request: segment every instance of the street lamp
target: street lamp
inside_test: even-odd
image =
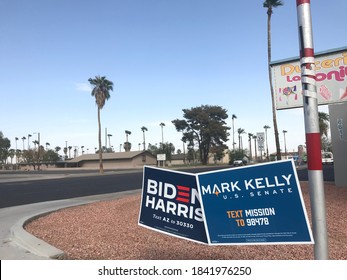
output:
[[[286,143],[286,139],[285,134],[288,132],[285,130],[283,130],[284,139],[285,151],[285,158],[287,158],[287,152]]]

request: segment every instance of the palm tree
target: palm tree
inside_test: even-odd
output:
[[[110,137],[114,136],[111,134],[107,134],[108,140],[109,144],[108,142],[109,146],[109,147],[111,151],[111,146]],[[107,147],[106,148],[107,150]]]
[[[18,159],[17,150],[18,152],[17,145],[17,141],[20,139],[17,137],[15,137],[15,147],[16,147],[15,151],[16,159],[16,164],[18,163]]]
[[[30,149],[30,143],[29,140],[31,136],[32,138],[32,135],[30,134],[28,134],[28,147],[27,147],[29,151]]]
[[[96,104],[98,108],[97,112],[98,114],[98,131],[99,153],[99,172],[102,173],[104,172],[103,168],[102,157],[102,153],[101,132],[101,127],[100,112],[103,107],[104,107],[105,103],[110,97],[110,91],[113,91],[113,82],[107,80],[105,76],[99,77],[101,76],[96,76],[94,79],[90,78],[88,80],[91,85],[94,86],[91,93],[92,96],[95,97]]]
[[[328,114],[323,112],[318,112],[319,123],[319,127],[321,138],[325,135],[327,137],[328,132],[329,124],[330,119]]]
[[[26,139],[26,137],[24,136],[21,138],[23,142],[23,152],[25,149],[24,142]]]
[[[67,158],[67,153],[68,149],[69,148],[65,147],[64,146],[63,151],[65,155],[65,161]]]
[[[160,123],[162,135],[162,146],[164,143],[163,131],[163,127],[166,125],[163,123],[164,122]]]
[[[71,158],[71,152],[72,146],[70,146],[68,147],[69,153],[69,158]]]
[[[276,154],[277,160],[281,160],[281,155],[279,137],[278,129],[277,124],[277,120],[275,104],[274,91],[271,76],[271,69],[270,65],[271,59],[271,16],[273,13],[273,8],[275,8],[283,5],[282,1],[278,0],[265,0],[263,4],[263,7],[267,9],[268,20],[267,21],[267,26],[268,48],[268,72],[270,85],[271,97],[272,105],[273,123],[275,136],[276,150]]]
[[[234,113],[232,116],[232,120],[233,132],[233,151],[235,151],[235,143],[234,136],[235,132],[234,119],[238,118],[237,117]]]
[[[128,137],[131,133],[131,131],[125,130],[126,137],[126,141],[123,146],[126,152],[129,152],[131,149],[131,144],[128,140]]]
[[[239,150],[243,149],[242,139],[241,134],[242,134],[246,133],[244,129],[240,128],[239,127],[237,131],[239,136],[238,135],[239,141]]]
[[[145,131],[149,131],[148,130],[147,128],[143,126],[142,128],[141,126],[141,129],[143,133],[143,150],[146,150],[145,145],[146,147],[145,142]]]
[[[283,130],[284,141],[285,151],[285,159],[287,159],[287,152],[286,143],[286,139],[285,135],[288,131],[287,130]]]
[[[36,145],[40,144],[39,143],[38,140],[33,140],[35,141],[31,141],[34,143],[35,147],[36,150]]]
[[[13,160],[15,153],[15,149],[11,149],[8,151],[8,155],[11,159],[11,166],[13,164]]]
[[[250,161],[252,158],[252,145],[251,141],[254,135],[252,133],[248,133],[249,141],[250,154],[249,152]]]
[[[257,135],[253,135],[254,143],[255,157],[256,162],[258,158],[257,157],[257,144],[256,143],[257,139]]]

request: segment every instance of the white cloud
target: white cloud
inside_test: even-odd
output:
[[[76,83],[75,85],[75,89],[78,91],[87,92],[91,92],[92,88],[91,87],[88,83]]]

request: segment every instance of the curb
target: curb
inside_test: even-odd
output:
[[[26,216],[20,219],[11,227],[10,232],[10,237],[11,241],[20,247],[37,256],[43,257],[49,259],[59,259],[63,258],[66,254],[65,252],[59,249],[36,237],[28,232],[24,229],[25,225],[36,219],[62,209],[65,209],[70,207],[81,206],[92,203],[116,199],[119,199],[126,196],[141,193],[141,188],[136,190],[127,191],[116,193],[108,194],[77,198],[78,199],[70,199],[75,202],[68,205],[55,206],[48,210],[40,211],[36,213],[29,216]]]
[[[25,225],[31,221],[54,211],[43,213],[30,217],[25,217],[19,220],[16,224],[12,226],[11,231],[11,238],[14,243],[23,248],[27,250],[31,253],[36,255],[50,259],[57,259],[64,256],[66,253],[54,247],[42,240],[27,232],[24,228]]]

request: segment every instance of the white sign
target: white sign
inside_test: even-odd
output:
[[[157,161],[165,161],[166,159],[166,154],[157,154]]]
[[[257,135],[258,149],[259,151],[263,151],[264,150],[264,146],[265,134],[264,132],[259,132],[255,135]]]
[[[347,102],[347,47],[333,50],[315,54],[315,61],[316,81],[318,105],[324,105],[341,102]],[[299,58],[294,58],[271,63],[272,76],[276,100],[276,109],[284,109],[302,107],[303,103],[300,62]]]

